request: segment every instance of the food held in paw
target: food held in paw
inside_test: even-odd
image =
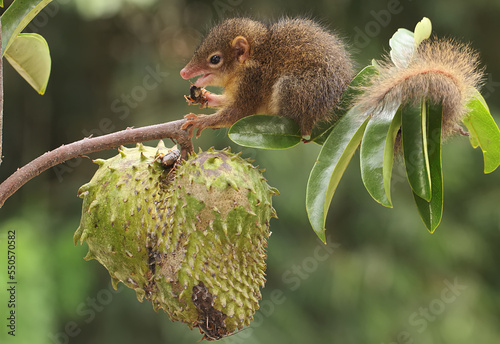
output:
[[[202,87],[198,87],[194,85],[193,84],[190,88],[190,95],[188,96],[184,96],[189,105],[200,104],[200,108],[203,108],[208,106],[208,100],[205,95],[208,91],[206,90]]]

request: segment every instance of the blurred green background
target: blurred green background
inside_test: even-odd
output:
[[[271,221],[272,234],[268,248],[268,282],[263,291],[263,300],[251,326],[221,343],[474,343],[497,343],[500,339],[500,275],[498,270],[500,237],[500,171],[484,176],[481,151],[472,149],[465,136],[448,140],[443,152],[445,198],[443,222],[433,235],[428,233],[418,215],[401,166],[395,166],[393,181],[394,209],[386,209],[372,200],[362,185],[357,153],[340,184],[331,206],[327,225],[328,247],[321,244],[309,226],[305,210],[305,189],[308,175],[320,148],[312,143],[284,151],[264,151],[239,147],[228,140],[225,130],[206,130],[194,145],[204,148],[230,146],[263,167],[270,184],[282,192],[273,200],[280,219]],[[4,160],[0,168],[1,180],[42,153],[91,134],[95,136],[123,129],[176,120],[190,111],[183,98],[190,85],[178,75],[204,33],[214,23],[231,16],[246,15],[267,20],[297,15],[313,17],[341,34],[349,44],[360,69],[389,50],[388,40],[399,27],[411,29],[425,15],[432,20],[434,34],[468,42],[480,52],[487,72],[483,93],[496,119],[500,124],[500,44],[500,1],[438,0],[370,0],[277,1],[247,0],[181,1],[170,0],[69,0],[52,2],[26,29],[45,36],[52,52],[52,73],[45,96],[38,96],[10,66],[5,65]],[[42,173],[9,199],[0,211],[0,343],[124,343],[196,343],[201,337],[197,330],[191,331],[184,324],[170,322],[165,313],[155,313],[148,302],[138,303],[134,292],[121,286],[118,292],[112,290],[108,273],[97,261],[85,262],[86,245],[74,247],[72,237],[79,224],[82,200],[76,197],[77,188],[91,178],[97,167],[87,158],[80,158]],[[17,276],[17,337],[7,336],[6,239],[8,230],[16,230]],[[90,158],[113,156],[116,150],[92,154]],[[154,88],[144,84],[147,74],[156,82]]]

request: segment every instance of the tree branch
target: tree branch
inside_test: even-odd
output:
[[[189,153],[193,151],[193,145],[187,131],[180,129],[185,120],[184,119],[176,121],[134,129],[127,129],[114,133],[93,138],[86,138],[58,148],[44,154],[19,169],[4,181],[0,186],[0,207],[2,207],[5,201],[23,185],[30,180],[44,171],[56,165],[77,157],[90,153],[113,148],[122,145],[141,142],[158,139],[169,138],[176,141],[180,145],[183,159]]]

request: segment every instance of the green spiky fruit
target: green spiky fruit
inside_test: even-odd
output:
[[[156,154],[166,155],[170,151],[161,145],[155,148],[141,146],[131,149],[122,149],[120,155],[105,161],[99,161],[100,168],[89,183],[81,187],[79,193],[84,200],[81,224],[75,235],[75,241],[88,242],[89,248],[88,259],[95,258],[109,270],[115,284],[119,281],[136,290],[139,300],[144,296],[152,301],[154,308],[165,310],[173,321],[182,321],[190,327],[198,327],[208,340],[219,339],[249,324],[261,298],[260,288],[265,285],[266,249],[269,233],[269,219],[276,214],[271,204],[271,196],[277,192],[268,186],[260,171],[244,160],[228,151],[211,150],[193,155],[172,169],[163,167]]]
[[[208,338],[217,339],[227,335],[249,324],[261,298],[260,289],[265,283],[264,277],[267,239],[269,235],[269,220],[275,214],[271,204],[271,197],[276,191],[268,186],[260,171],[238,156],[226,151],[209,150],[192,157],[178,167],[166,202],[170,224],[169,231],[165,237],[165,254],[161,260],[162,269],[157,270],[155,278],[160,294],[166,299],[157,298],[152,301],[165,309],[173,320],[180,320],[201,328]]]
[[[139,301],[143,299],[153,276],[149,266],[149,259],[151,248],[153,244],[151,226],[155,221],[157,214],[154,204],[165,197],[166,185],[164,181],[167,172],[156,158],[157,154],[167,154],[172,150],[165,148],[162,141],[156,148],[146,147],[140,144],[130,149],[121,146],[118,155],[107,160],[95,160],[99,168],[90,182],[80,187],[78,194],[83,200],[81,223],[74,236],[74,242],[87,242],[89,249],[86,260],[96,259],[109,271],[115,289],[118,282],[123,282],[126,286],[135,290]]]

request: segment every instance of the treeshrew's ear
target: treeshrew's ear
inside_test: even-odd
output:
[[[249,57],[250,51],[250,45],[245,37],[241,36],[238,36],[232,40],[232,47],[234,48],[236,53],[236,57],[240,63],[244,63]]]

